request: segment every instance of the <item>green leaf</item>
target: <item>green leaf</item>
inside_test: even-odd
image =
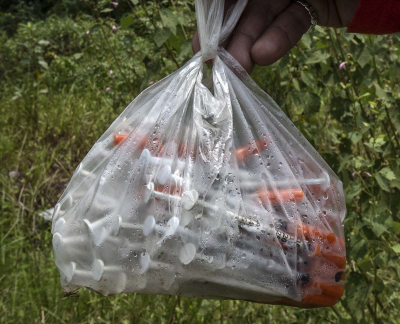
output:
[[[304,83],[309,87],[312,88],[315,84],[312,74],[310,72],[302,71],[301,74],[301,78]]]
[[[161,29],[158,29],[155,34],[154,37],[154,41],[158,47],[160,47],[167,41],[170,36],[170,30],[165,28]]]
[[[317,49],[321,50],[322,49],[328,48],[329,46],[330,45],[325,42],[322,42],[320,41],[316,43],[316,45]]]
[[[186,28],[186,26],[190,27],[192,22],[189,16],[183,11],[179,11],[176,13],[176,17],[180,25],[185,26]]]
[[[376,284],[374,286],[374,290],[379,293],[383,292],[385,287],[384,281],[379,278],[378,277]]]
[[[355,272],[351,272],[349,276],[346,278],[345,287],[346,297],[343,301],[343,305],[353,314],[355,314],[363,309],[364,305],[367,300],[370,291],[372,287],[367,283],[361,274]]]
[[[347,188],[345,192],[346,202],[350,203],[354,197],[359,196],[362,190],[362,189],[359,184],[354,184]]]
[[[376,90],[376,95],[379,97],[387,100],[390,99],[390,98],[387,92],[383,91],[385,90],[381,88],[377,82],[374,82],[374,86]]]
[[[350,132],[348,135],[353,144],[357,144],[362,138],[362,133],[358,131],[352,131],[354,132]]]
[[[135,21],[135,20],[132,15],[128,15],[121,18],[120,23],[122,29],[128,29]]]
[[[371,226],[372,230],[377,237],[380,237],[382,233],[384,233],[386,231],[386,227],[384,225],[377,223],[371,223]]]
[[[311,46],[312,41],[309,33],[305,33],[307,34],[304,34],[301,40],[301,41],[308,50],[309,48],[310,50]]]
[[[375,174],[375,178],[378,183],[378,184],[384,191],[391,192],[390,189],[389,185],[388,185],[387,181],[383,176],[378,173],[379,174]]]
[[[400,189],[400,180],[395,179],[397,180],[393,180],[390,182],[390,186],[393,188],[397,188]]]
[[[331,65],[328,61],[327,63],[321,62],[320,64],[322,75],[324,76],[331,73]]]
[[[345,155],[342,159],[340,163],[339,168],[337,172],[338,173],[339,173],[346,167],[347,167],[350,157],[350,155]],[[340,151],[344,151],[343,149]],[[344,144],[346,144],[345,142]]]
[[[387,252],[383,251],[379,252],[374,258],[374,264],[378,266],[383,266],[388,263],[389,259],[389,256]]]
[[[397,244],[392,247],[392,248],[394,252],[400,254],[400,244]]]
[[[393,221],[392,217],[387,215],[388,214],[382,214],[378,215],[375,215],[369,222],[372,229],[372,230],[377,237],[379,237],[386,231],[392,227],[392,221]]]
[[[363,68],[369,63],[372,58],[372,56],[369,51],[368,48],[370,47],[366,46],[363,46],[363,49],[357,58],[357,63]]]
[[[371,94],[368,92],[367,92],[363,94],[359,97],[358,98],[360,99],[365,97],[369,97]]]
[[[293,78],[292,81],[294,88],[298,91],[300,91],[300,88],[298,80],[295,78]]]
[[[332,98],[330,107],[332,108],[330,110],[332,117],[339,121],[341,121],[342,118],[345,112],[348,111],[352,104],[351,100],[339,97]]]
[[[337,78],[334,77],[336,76],[332,73],[331,72],[327,81],[326,80],[326,85],[333,87],[335,86],[336,87],[337,82]]]
[[[43,68],[48,69],[49,67],[46,61],[42,60],[39,60],[38,62]]]
[[[393,268],[396,272],[398,278],[400,281],[400,263],[398,262],[396,262],[392,260],[388,262],[388,266]]]
[[[390,157],[390,154],[391,156],[393,149],[392,144],[390,141],[387,146],[385,148],[384,153],[383,151],[382,156],[386,158],[389,157]]]
[[[46,40],[42,40],[38,41],[38,44],[41,45],[46,46],[50,44],[50,42]]]
[[[365,272],[366,272],[372,268],[373,268],[373,264],[372,261],[368,258],[366,258],[357,263],[360,268]]]
[[[355,261],[356,260],[362,258],[367,254],[368,250],[368,245],[366,241],[360,236],[352,236],[351,239],[351,245],[352,247],[350,251],[351,255]]]
[[[393,221],[392,223],[393,231],[393,232],[397,234],[399,231],[400,233],[400,222]]]
[[[307,119],[310,119],[314,114],[318,113],[319,110],[321,105],[321,100],[319,96],[313,93],[308,92],[302,95],[302,100],[304,112]]]
[[[322,62],[326,62],[326,61],[330,56],[330,54],[328,53],[324,53],[320,51],[316,52],[310,57],[306,60],[306,64],[314,64]]]
[[[389,167],[386,167],[379,171],[379,173],[381,173],[387,180],[391,181],[389,180],[394,180],[396,179],[396,175],[394,173]]]
[[[131,0],[131,2],[135,5],[137,5],[139,2],[139,0]]]
[[[364,145],[368,146],[369,147],[376,152],[380,153],[384,153],[383,152],[382,146],[386,143],[385,136],[383,135],[378,135],[378,137],[374,138],[372,137],[370,138],[368,143],[364,141]]]
[[[76,53],[73,55],[75,59],[76,60],[80,59],[83,55],[82,53]]]
[[[105,13],[113,11],[113,9],[109,8],[107,8],[100,11],[103,13]]]
[[[172,34],[168,40],[168,44],[174,48],[177,52],[181,50],[182,45],[185,43],[186,39],[182,31],[183,30],[178,29],[176,35]]]
[[[177,18],[175,14],[169,9],[168,8],[164,8],[159,11],[160,15],[163,25],[171,30],[174,35],[176,35],[176,27],[178,24],[179,23]]]
[[[96,32],[97,30],[101,28],[99,24],[97,24],[93,25],[92,27],[90,27],[89,31],[90,29],[90,33]]]
[[[191,40],[186,40],[182,45],[180,49],[180,52],[178,58],[179,60],[183,60],[184,58],[193,54],[192,49],[192,45]]]

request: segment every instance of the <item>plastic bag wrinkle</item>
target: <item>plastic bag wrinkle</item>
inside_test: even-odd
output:
[[[64,291],[73,291],[82,285],[105,295],[127,292],[179,295],[204,298],[235,299],[309,307],[334,305],[343,293],[345,261],[345,247],[342,223],[346,210],[341,182],[325,162],[268,95],[257,86],[229,53],[219,46],[231,33],[248,1],[239,0],[223,20],[223,0],[196,0],[196,8],[199,34],[202,50],[177,71],[142,92],[121,114],[95,144],[77,168],[55,209],[52,228],[54,253]],[[207,75],[204,62],[213,59],[211,75]]]

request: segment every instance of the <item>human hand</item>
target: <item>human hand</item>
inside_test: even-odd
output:
[[[255,64],[263,66],[269,65],[277,61],[299,42],[303,34],[307,32],[310,26],[311,19],[307,10],[299,3],[288,0],[250,0],[244,12],[232,34],[228,40],[221,45],[228,50],[248,72],[251,72]],[[317,13],[318,19],[318,25],[337,28],[346,27],[350,24],[358,6],[360,0],[307,0]],[[200,47],[197,30],[192,40],[192,45],[194,53],[200,51]],[[225,13],[236,1],[234,0],[225,0]]]

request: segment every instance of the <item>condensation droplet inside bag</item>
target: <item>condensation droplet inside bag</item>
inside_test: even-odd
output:
[[[343,293],[345,261],[345,245],[342,225],[346,210],[342,184],[335,174],[269,96],[256,85],[230,54],[218,46],[232,31],[246,5],[247,0],[240,0],[222,25],[224,0],[196,0],[196,12],[202,50],[176,72],[143,91],[122,113],[98,141],[79,165],[54,210],[52,232],[56,266],[60,269],[62,289],[68,292],[80,287],[88,287],[105,295],[129,292],[211,298],[241,299],[249,301],[309,307],[334,305]],[[213,58],[212,73],[208,76],[203,75],[204,62]]]

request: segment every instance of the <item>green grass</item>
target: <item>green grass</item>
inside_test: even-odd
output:
[[[297,315],[284,307],[270,306],[238,301],[214,301],[166,296],[150,296],[135,294],[126,294],[109,297],[103,297],[87,289],[81,289],[77,295],[64,298],[59,279],[59,272],[55,266],[51,245],[51,225],[38,216],[39,212],[54,205],[72,174],[75,167],[95,141],[117,115],[106,103],[102,94],[96,92],[78,96],[74,93],[63,92],[38,96],[34,99],[35,105],[34,116],[27,113],[31,101],[19,100],[6,102],[1,111],[3,116],[2,149],[7,157],[1,176],[0,282],[0,322],[9,323],[162,323],[171,323],[175,321],[183,323],[204,323],[213,322],[230,323],[281,322],[284,317],[288,323],[297,321],[298,316],[302,317],[301,312]],[[311,311],[317,316],[336,318],[332,311]],[[12,178],[8,172],[17,171],[18,175]]]
[[[95,142],[130,101],[152,81],[156,81],[172,72],[190,57],[190,36],[194,31],[193,9],[190,1],[156,2],[131,7],[127,2],[121,2],[119,8],[110,13],[100,13],[108,5],[108,1],[94,2],[87,0],[81,4],[85,10],[81,12],[73,1],[57,0],[58,8],[68,7],[68,16],[60,9],[44,14],[46,19],[39,21],[27,8],[0,14],[0,27],[6,24],[8,34],[0,32],[0,166],[0,323],[266,323],[398,323],[400,316],[400,268],[398,243],[400,232],[400,36],[357,36],[318,27],[303,37],[302,42],[280,61],[269,68],[256,68],[252,75],[255,81],[272,96],[343,181],[348,209],[345,225],[348,264],[344,299],[334,307],[310,310],[237,301],[215,301],[169,296],[148,296],[137,294],[103,297],[87,289],[81,289],[78,296],[63,297],[57,269],[54,264],[51,242],[50,224],[38,217],[38,213],[55,205],[76,167]],[[176,35],[171,32],[162,44],[153,41],[162,28],[159,12],[162,8],[182,17],[176,22]],[[122,19],[128,12],[135,14],[136,20]],[[114,33],[110,27],[114,24],[123,27]],[[347,67],[339,71],[338,66],[344,60]],[[22,23],[13,26],[13,20]]]

